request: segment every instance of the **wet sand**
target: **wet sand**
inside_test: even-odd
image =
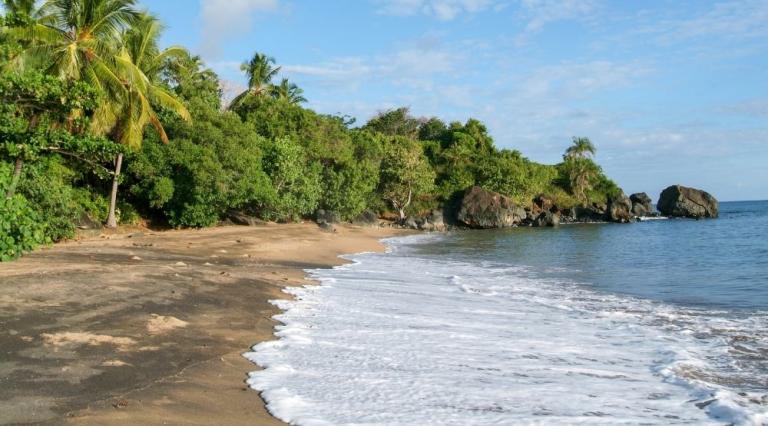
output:
[[[183,424],[187,425],[236,424],[282,425],[268,414],[259,395],[244,384],[248,372],[258,368],[241,356],[255,343],[273,338],[275,308],[268,300],[287,296],[280,290],[285,286],[306,284],[303,269],[340,265],[339,254],[383,249],[378,240],[399,232],[392,229],[337,227],[337,232],[326,232],[311,224],[281,225],[270,224],[254,227],[221,227],[212,229],[105,235],[59,245],[30,254],[19,261],[0,264],[0,424]]]

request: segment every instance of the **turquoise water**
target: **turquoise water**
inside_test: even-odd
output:
[[[569,225],[554,229],[519,229],[422,235],[387,240],[388,252],[350,255],[352,263],[339,268],[309,271],[322,285],[285,290],[297,298],[275,302],[285,311],[278,316],[277,340],[257,345],[247,357],[265,369],[251,373],[249,384],[262,393],[272,414],[294,425],[494,425],[535,424],[768,425],[768,202],[722,203],[720,220],[661,220],[630,224]]]

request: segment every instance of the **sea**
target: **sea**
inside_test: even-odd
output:
[[[320,285],[287,289],[296,299],[273,302],[284,310],[277,318],[276,340],[258,344],[246,356],[264,369],[250,373],[249,386],[261,392],[272,415],[296,425],[564,425],[576,424],[635,425],[768,425],[768,201],[721,203],[719,220],[650,220],[627,225],[613,224],[566,225],[555,229],[520,228],[490,231],[461,231],[387,239],[387,253],[365,253],[345,257],[351,262],[338,268],[307,271]]]

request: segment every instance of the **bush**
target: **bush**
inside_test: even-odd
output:
[[[7,261],[15,259],[25,252],[33,250],[38,246],[50,242],[45,235],[45,227],[38,216],[29,206],[26,200],[22,196],[17,195],[10,199],[2,195],[0,199],[0,261]]]

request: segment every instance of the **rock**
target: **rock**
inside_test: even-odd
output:
[[[578,206],[571,209],[575,222],[590,223],[601,222],[605,221],[605,211],[593,206],[585,207]]]
[[[321,209],[317,210],[315,216],[317,225],[330,224],[337,224],[341,222],[340,217],[338,213],[332,211],[328,211]]]
[[[408,217],[403,221],[402,226],[407,229],[419,230],[419,223],[416,218],[412,217]]]
[[[661,193],[657,207],[660,212],[664,215],[672,217],[705,218],[717,218],[719,214],[719,203],[713,196],[704,191],[679,185],[675,185],[667,188]]]
[[[353,224],[357,226],[374,227],[379,227],[379,220],[378,216],[375,212],[368,210],[363,212],[352,221]]]
[[[509,198],[497,193],[485,190],[477,186],[466,190],[457,215],[458,222],[471,228],[485,229],[510,227],[518,225],[526,218],[527,214],[525,210],[517,205]]]
[[[337,231],[334,225],[330,223],[324,222],[318,224],[321,230],[328,232],[334,233],[337,232]]]
[[[92,218],[87,214],[84,213],[76,220],[75,225],[78,229],[85,230],[89,230],[96,229],[94,230],[102,229],[102,224]]]
[[[229,210],[226,215],[226,219],[232,223],[232,224],[244,226],[257,226],[265,223],[256,217],[248,214],[242,211],[234,210]]]
[[[436,232],[441,232],[446,230],[446,225],[444,219],[444,215],[442,211],[438,210],[433,210],[430,214],[421,219],[417,220],[418,228],[423,231]]]
[[[632,209],[631,211],[634,216],[640,217],[651,216],[654,211],[651,198],[645,193],[636,193],[629,196],[630,200],[632,203]]]
[[[542,211],[539,215],[533,222],[533,227],[555,227],[559,226],[560,222],[560,215],[549,211]]]
[[[541,212],[548,211],[554,213],[560,213],[560,209],[554,203],[551,199],[543,195],[540,195],[533,199],[534,212],[538,213]]]
[[[611,222],[622,223],[628,223],[633,220],[632,209],[632,201],[622,192],[619,194],[609,199],[608,205],[606,211],[606,219]]]

